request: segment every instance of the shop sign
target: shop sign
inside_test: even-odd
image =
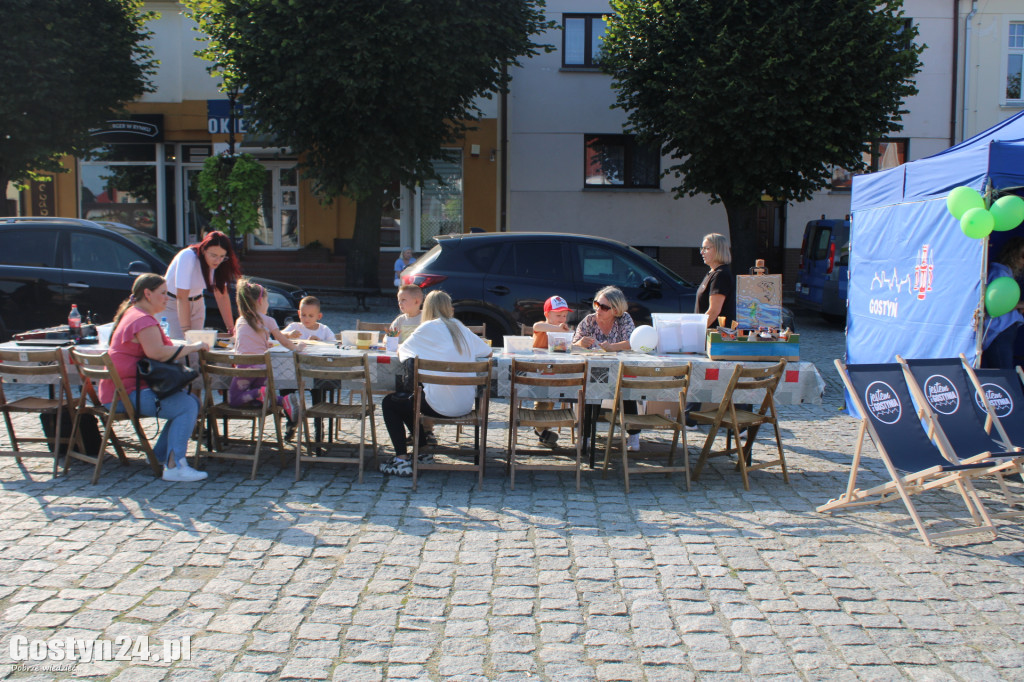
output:
[[[139,114],[124,118],[108,120],[98,127],[90,130],[90,135],[100,140],[104,143],[150,143],[163,141],[163,135],[164,123],[162,114]]]
[[[29,183],[31,203],[31,215],[38,217],[50,217],[56,215],[55,202],[55,184],[52,177],[47,176],[42,180],[31,180]]]
[[[222,100],[207,100],[207,110],[208,130],[209,134],[229,134],[231,131],[230,100],[220,99]],[[246,134],[248,130],[244,108],[240,103],[235,103],[234,132],[238,134]]]

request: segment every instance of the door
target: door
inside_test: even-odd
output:
[[[543,305],[547,298],[557,294],[568,298],[571,287],[570,271],[566,266],[564,245],[555,241],[515,241],[507,245],[500,262],[485,278],[483,296],[486,306],[506,310],[520,324],[531,324],[544,319]]]
[[[756,241],[757,245],[756,258],[763,258],[770,273],[775,274],[782,274],[784,270],[785,259],[784,252],[784,207],[780,202],[768,201],[760,203],[758,210],[756,229]],[[736,272],[733,274],[748,274],[744,272]]]
[[[130,294],[133,283],[140,270],[153,271],[146,258],[126,244],[107,235],[83,231],[73,230],[67,233],[67,247],[64,263],[63,277],[67,299],[64,306],[69,310],[72,303],[76,303],[84,321],[91,312],[94,323],[104,323],[111,322],[118,306]],[[134,269],[130,265],[143,263],[146,267]]]
[[[70,306],[64,307],[65,302],[58,259],[58,230],[19,225],[0,231],[0,263],[4,276],[0,284],[0,314],[3,327],[9,332],[46,327],[65,323]]]
[[[266,169],[267,179],[259,212],[259,224],[255,232],[250,235],[250,246],[255,249],[276,250],[296,249],[301,245],[299,232],[298,173],[295,163],[278,163],[262,162]]]

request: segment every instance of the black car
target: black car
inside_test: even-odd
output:
[[[132,283],[138,275],[148,272],[163,274],[179,248],[128,226],[69,218],[0,218],[0,339],[6,340],[12,333],[64,323],[72,304],[76,304],[83,317],[90,313],[97,324],[111,321],[118,306],[130,293]],[[253,278],[269,290],[270,315],[282,325],[296,318],[299,302],[305,294],[300,287],[276,281]],[[223,323],[212,294],[206,292],[207,326],[223,328]]]
[[[629,312],[636,324],[650,324],[652,312],[693,313],[695,304],[696,286],[636,249],[614,240],[584,235],[516,232],[455,235],[439,237],[436,245],[402,274],[402,283],[420,285],[424,290],[443,289],[452,297],[457,317],[464,322],[474,324],[486,323],[488,336],[499,345],[503,335],[519,335],[521,323],[529,325],[543,319],[543,303],[549,296],[559,295],[566,299],[573,311],[569,318],[570,324],[575,324],[592,311],[592,303],[597,290],[612,284],[622,290],[629,302]]]

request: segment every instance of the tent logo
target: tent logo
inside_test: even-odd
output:
[[[948,378],[942,375],[931,375],[925,382],[923,387],[926,399],[931,407],[936,411],[942,414],[949,415],[956,413],[959,406],[959,394]]]
[[[1013,412],[1013,401],[1008,392],[996,384],[990,383],[981,385],[985,392],[985,397],[995,413],[996,416],[1001,419],[1010,416]],[[975,391],[975,401],[976,405],[981,412],[987,412],[980,394]]]
[[[901,404],[894,391],[890,385],[882,381],[875,381],[870,384],[865,391],[865,397],[867,409],[876,420],[886,424],[893,424],[899,421],[901,414]]]
[[[934,264],[928,262],[929,245],[925,243],[919,253],[918,262],[914,269],[915,275],[913,290],[917,292],[917,300],[924,300],[927,293],[932,290]]]

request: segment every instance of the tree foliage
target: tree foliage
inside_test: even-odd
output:
[[[203,205],[210,213],[211,229],[225,232],[233,236],[242,236],[255,231],[259,226],[259,212],[260,204],[267,181],[267,171],[251,154],[243,154],[233,158],[223,153],[207,158],[198,176],[198,190]]]
[[[733,247],[746,257],[744,240],[752,241],[753,225],[750,215],[765,193],[782,202],[807,200],[830,180],[832,164],[855,170],[864,169],[861,153],[870,151],[870,142],[900,129],[903,99],[918,92],[911,79],[920,68],[919,53],[924,49],[913,44],[917,31],[902,16],[902,0],[614,0],[610,1],[615,14],[609,15],[601,61],[602,68],[613,76],[617,107],[627,111],[628,129],[676,160],[664,173],[677,177],[676,196],[706,194],[715,202],[724,202],[729,213]]]
[[[496,3],[477,0],[347,0],[343,3],[312,0],[188,0],[194,17],[211,42],[202,54],[212,61],[214,73],[224,74],[241,87],[240,100],[249,106],[251,127],[274,136],[277,142],[299,154],[305,175],[324,199],[344,194],[359,202],[355,239],[357,248],[373,255],[373,273],[363,273],[366,281],[374,281],[379,240],[380,198],[385,187],[396,181],[409,185],[435,176],[430,163],[465,130],[465,122],[481,114],[473,100],[506,87],[506,68],[543,48],[530,38],[548,26],[542,12],[543,0],[505,0]]]
[[[92,147],[88,129],[99,126],[126,103],[153,89],[148,78],[157,71],[144,24],[155,15],[141,11],[142,0],[3,0],[0,4],[0,24],[3,28],[0,53],[0,190],[10,181],[20,182],[29,178],[32,171],[60,172],[59,158],[64,154],[80,155]]]

